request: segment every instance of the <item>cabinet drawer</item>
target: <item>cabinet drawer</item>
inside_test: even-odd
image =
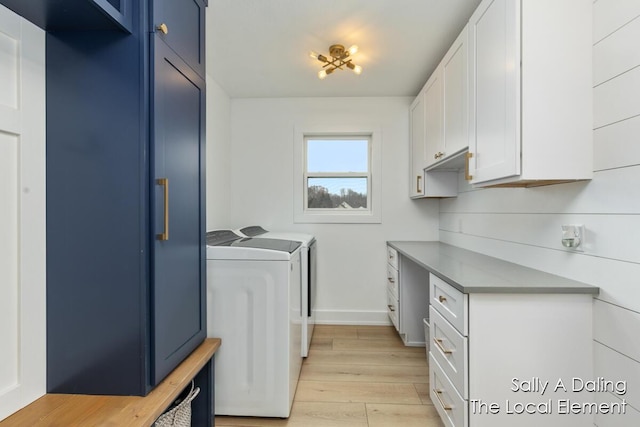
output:
[[[395,328],[399,331],[398,313],[399,303],[397,297],[390,292],[387,292],[387,304],[388,314]]]
[[[431,305],[463,335],[467,337],[468,331],[467,316],[468,312],[467,295],[459,291],[433,274],[430,274],[430,296]]]
[[[468,427],[468,411],[467,402],[458,394],[453,385],[431,353],[429,360],[429,379],[430,397],[444,424],[448,427]]]
[[[387,264],[387,287],[388,291],[392,293],[397,297],[399,296],[398,291],[398,270],[389,264]]]
[[[468,366],[468,339],[464,337],[446,320],[432,307],[430,307],[430,314],[431,352],[444,372],[451,381],[460,395],[466,399],[468,396],[468,388],[466,382]]]
[[[387,246],[387,256],[388,254],[387,260],[389,264],[397,270],[398,268],[398,256],[397,252],[394,248]]]

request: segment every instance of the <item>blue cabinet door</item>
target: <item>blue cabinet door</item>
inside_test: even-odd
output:
[[[154,0],[153,5],[153,27],[157,35],[191,67],[198,73],[200,77],[205,78],[205,10],[206,4],[205,0]]]
[[[133,30],[133,17],[134,3],[140,0],[0,0],[0,3],[36,25],[48,31],[89,30],[111,30],[116,29],[130,34]]]
[[[205,83],[157,34],[153,36],[153,87],[151,148],[153,213],[152,230],[154,238],[153,248],[151,289],[152,295],[152,385],[156,384],[189,354],[206,336],[205,221],[205,188],[205,157],[204,152],[205,134]]]

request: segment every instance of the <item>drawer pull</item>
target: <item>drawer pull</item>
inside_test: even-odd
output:
[[[158,240],[165,241],[169,240],[169,182],[168,178],[159,178],[156,180],[156,184],[162,186],[164,191],[163,192],[164,200],[163,213],[164,217],[163,224],[163,231],[161,234],[157,234],[156,237]]]
[[[388,276],[388,281],[391,283],[395,283],[395,280],[393,278],[389,277]]]
[[[388,305],[389,311],[394,312],[395,310],[394,306],[392,305]]]
[[[438,299],[440,303],[443,303],[448,300],[447,299],[445,296],[441,295],[438,298]]]
[[[444,402],[440,396],[443,392],[442,390],[433,389],[434,394],[435,392],[436,397],[443,409],[449,411],[454,409],[453,406],[447,405]]]
[[[445,349],[443,345],[442,344],[443,340],[442,339],[434,338],[434,342],[439,349],[445,354],[452,354],[453,352],[453,350],[451,350]]]
[[[470,167],[469,162],[470,164],[470,159],[473,158],[473,153],[469,152],[468,151],[465,155],[465,179],[466,181],[470,181],[473,179],[473,175],[470,174]]]

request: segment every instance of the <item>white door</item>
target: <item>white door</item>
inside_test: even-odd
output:
[[[519,1],[509,0],[484,0],[469,20],[470,77],[469,104],[469,151],[473,154],[472,183],[483,182],[518,175],[520,171],[520,50],[520,18]]]
[[[42,30],[0,5],[0,421],[44,394],[46,390],[45,246],[45,34]]]

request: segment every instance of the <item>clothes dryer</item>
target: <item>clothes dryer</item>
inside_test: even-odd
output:
[[[301,288],[302,344],[301,353],[302,357],[307,357],[311,341],[316,320],[317,270],[317,242],[315,236],[308,234],[292,232],[270,231],[265,230],[262,226],[246,226],[233,232],[248,237],[272,239],[282,239],[301,242]]]
[[[300,279],[301,275],[300,242],[278,239],[256,239],[240,237],[229,230],[207,232],[207,327],[209,336],[221,338],[222,344],[215,357],[215,414],[221,415],[271,417],[289,417],[302,363],[301,353]]]

